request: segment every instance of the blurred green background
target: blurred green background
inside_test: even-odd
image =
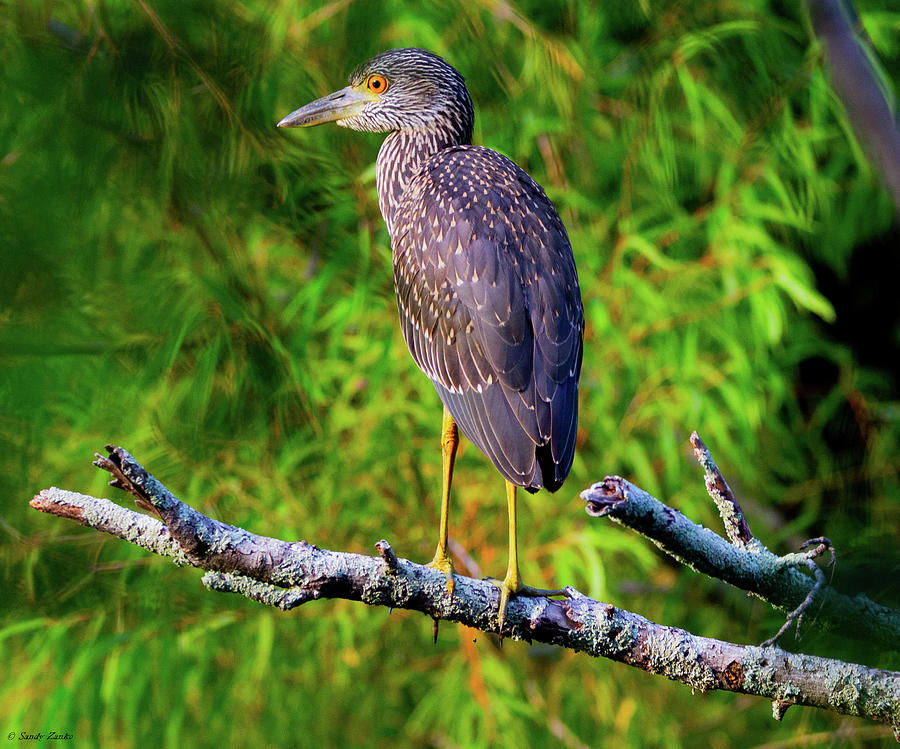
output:
[[[717,693],[703,696],[664,679],[574,653],[506,641],[445,623],[435,647],[426,617],[341,601],[319,601],[287,614],[202,589],[198,573],[27,507],[32,494],[52,484],[129,503],[89,461],[107,441],[123,445],[178,495],[205,513],[259,533],[367,554],[385,536],[401,557],[430,560],[437,534],[440,404],[429,382],[416,370],[399,335],[390,271],[390,248],[374,194],[374,160],[382,137],[329,127],[283,133],[273,124],[290,110],[343,85],[354,65],[386,47],[421,46],[442,55],[465,75],[477,110],[476,140],[510,155],[542,183],[568,225],[581,279],[587,321],[578,453],[563,490],[524,498],[519,523],[523,575],[534,586],[569,585],[658,621],[739,643],[758,643],[778,629],[782,615],[741,593],[682,569],[636,535],[585,514],[577,492],[610,472],[623,475],[706,526],[721,528],[686,442],[692,428],[700,432],[744,506],[756,533],[776,552],[792,551],[805,537],[827,534],[839,549],[834,585],[898,606],[900,382],[900,240],[895,209],[847,123],[802,4],[778,0],[640,1],[288,2],[188,0],[0,3],[0,570],[0,715],[2,732],[69,731],[78,746],[744,746],[887,742],[887,728],[799,708],[777,724],[761,699]],[[483,574],[502,575],[506,562],[503,482],[470,445],[458,460],[451,535]],[[888,0],[856,0],[888,96],[900,82],[900,7]],[[897,669],[898,653],[822,636],[812,623],[786,647]]]

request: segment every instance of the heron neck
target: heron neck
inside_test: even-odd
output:
[[[393,235],[394,218],[398,205],[409,182],[421,168],[424,161],[441,150],[456,145],[469,142],[471,137],[459,133],[443,131],[436,128],[418,128],[392,131],[385,139],[379,151],[376,164],[376,183],[380,210],[387,226],[389,234]]]

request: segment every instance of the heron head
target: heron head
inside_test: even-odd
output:
[[[407,129],[427,129],[435,127],[449,127],[470,137],[474,119],[474,111],[463,77],[450,65],[433,53],[415,47],[384,51],[358,66],[350,75],[348,86],[304,106],[288,115],[278,123],[278,127],[304,127],[329,122],[355,130],[373,132],[385,132]]]

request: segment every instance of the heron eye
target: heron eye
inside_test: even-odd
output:
[[[388,88],[388,81],[384,76],[377,74],[371,74],[366,80],[366,86],[372,93],[381,94]]]

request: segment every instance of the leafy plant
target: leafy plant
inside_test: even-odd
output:
[[[858,563],[898,525],[897,374],[872,356],[860,329],[879,323],[886,332],[875,344],[898,347],[896,311],[855,319],[846,296],[872,297],[891,274],[851,275],[865,251],[894,266],[896,211],[856,144],[800,6],[757,0],[698,3],[368,3],[217,3],[205,0],[6,3],[0,28],[0,352],[0,490],[5,498],[3,673],[0,707],[10,730],[69,729],[86,745],[283,744],[305,746],[402,743],[476,745],[728,745],[735,734],[757,741],[834,727],[830,717],[805,712],[776,727],[757,702],[699,696],[605,664],[507,642],[503,649],[446,626],[436,647],[423,620],[331,602],[288,616],[205,595],[194,579],[91,534],[74,534],[27,510],[29,495],[48,484],[101,486],[86,462],[106,441],[123,443],[199,509],[256,531],[366,553],[385,536],[402,557],[430,557],[437,530],[439,401],[406,353],[397,329],[387,239],[374,196],[374,161],[380,139],[331,128],[284,134],[273,123],[292,109],[339,86],[356,63],[385,47],[413,45],[434,49],[464,73],[477,109],[476,140],[505,152],[533,174],[558,206],[571,235],[588,316],[577,461],[563,490],[521,503],[522,574],[534,584],[565,584],[703,634],[759,642],[778,616],[676,569],[624,532],[588,524],[576,493],[607,473],[619,473],[711,525],[715,517],[685,446],[691,429],[699,429],[744,503],[789,549],[799,537],[826,533],[839,549],[838,574],[872,579]],[[503,486],[487,461],[469,446],[458,460],[451,534],[487,575],[505,568]],[[897,89],[900,15],[885,3],[856,3],[889,85]]]

